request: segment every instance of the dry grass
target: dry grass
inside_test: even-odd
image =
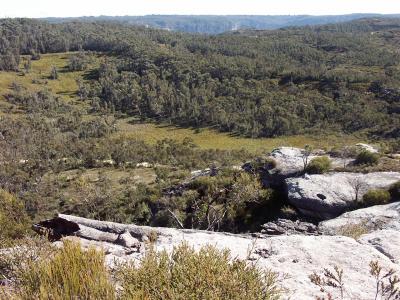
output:
[[[141,139],[149,143],[153,144],[162,139],[166,138],[170,138],[181,141],[186,137],[192,138],[195,144],[204,149],[239,150],[243,148],[250,152],[255,153],[270,151],[277,147],[284,146],[303,147],[307,144],[311,145],[315,148],[323,148],[340,147],[346,145],[358,143],[360,140],[353,136],[343,135],[337,135],[311,136],[304,135],[292,136],[286,136],[274,138],[262,138],[256,139],[232,136],[231,134],[219,132],[210,128],[205,128],[199,131],[191,128],[182,128],[174,126],[162,125],[158,125],[153,123],[135,124],[130,124],[130,119],[120,119],[117,124],[120,131],[115,134],[119,135],[123,134],[128,138]]]
[[[357,240],[361,236],[370,232],[369,228],[367,227],[366,222],[360,222],[362,223],[352,224],[348,224],[341,227],[337,229],[336,234],[345,236],[350,237]]]

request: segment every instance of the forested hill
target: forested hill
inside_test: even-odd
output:
[[[101,53],[102,62],[96,71],[87,75],[85,81],[79,82],[79,97],[90,104],[94,112],[107,110],[136,116],[145,119],[165,121],[183,126],[211,126],[219,130],[252,137],[266,137],[330,131],[351,133],[362,132],[374,137],[387,138],[400,138],[400,19],[366,19],[341,24],[290,28],[268,31],[249,30],[214,36],[202,36],[110,23],[71,22],[56,24],[24,19],[0,20],[0,70],[18,70],[20,66],[20,55],[30,55],[30,59],[39,59],[41,53],[74,51],[80,51],[72,60],[73,69],[84,69],[86,59],[94,53]]]
[[[275,16],[271,15],[263,16],[229,15],[231,16],[193,15],[157,15],[135,16],[119,16],[115,17],[109,16],[71,18],[48,18],[44,20],[54,23],[77,21],[88,22],[100,21],[119,22],[134,25],[148,26],[153,28],[193,33],[197,33],[216,34],[234,30],[245,29],[275,29],[292,26],[318,25],[343,22],[364,18],[381,17],[400,17],[400,14],[396,15],[362,14],[350,14],[348,15],[337,15],[321,16],[301,15],[293,16],[287,15]]]

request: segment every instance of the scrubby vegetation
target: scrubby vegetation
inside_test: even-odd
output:
[[[132,264],[124,264],[116,266],[113,270],[107,269],[104,264],[104,254],[93,249],[83,250],[79,244],[69,241],[65,241],[61,249],[52,248],[44,242],[38,243],[30,243],[29,251],[20,252],[16,249],[0,259],[0,275],[8,279],[11,284],[6,287],[0,287],[0,297],[6,299],[97,299],[101,300],[124,299],[150,299],[154,300],[169,299],[261,299],[269,300],[279,299],[281,291],[278,285],[277,273],[269,272],[262,272],[252,265],[240,260],[232,258],[228,251],[222,251],[210,246],[196,251],[184,244],[174,249],[172,255],[162,252],[149,251],[139,266]]]
[[[400,181],[393,184],[389,187],[389,191],[391,198],[391,199],[393,202],[398,201],[400,201]]]
[[[340,227],[336,230],[336,234],[345,236],[350,237],[357,240],[359,237],[370,232],[370,230],[366,224],[366,222],[362,222],[358,223],[352,224],[347,224]]]
[[[370,190],[366,193],[363,196],[363,201],[362,199],[363,205],[367,206],[378,205],[386,204],[390,201],[391,197],[390,193],[386,190],[382,189],[376,189],[374,190]]]
[[[261,273],[256,267],[236,259],[232,260],[230,253],[226,251],[220,251],[212,247],[206,247],[197,252],[185,244],[174,249],[171,256],[164,252],[158,253],[150,252],[142,262],[140,266],[126,265],[117,271],[117,277],[120,281],[122,286],[121,299],[150,299],[154,300],[169,299],[262,299],[268,300],[279,299],[280,289],[277,285],[277,275],[271,272]]]
[[[103,253],[99,252],[94,249],[89,249],[87,252],[81,249],[80,244],[66,241],[61,249],[55,252],[49,257],[39,257],[39,261],[31,261],[27,266],[20,266],[25,269],[21,275],[21,280],[16,287],[16,292],[17,299],[55,299],[59,300],[64,299],[115,299],[115,289],[105,265]]]
[[[22,202],[13,195],[2,189],[0,189],[0,249],[11,244],[17,239],[20,239],[26,235],[29,228],[29,220]]]
[[[370,152],[370,151],[365,150],[363,151],[362,151],[357,155],[355,163],[358,165],[376,165],[378,162],[379,158],[379,154]]]
[[[330,170],[331,166],[331,162],[329,158],[330,157],[324,156],[320,157],[318,157],[311,160],[309,164],[308,164],[306,168],[306,172],[310,174],[321,174],[325,173]]]

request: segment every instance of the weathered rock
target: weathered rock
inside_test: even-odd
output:
[[[304,170],[304,164],[303,160],[304,154],[304,150],[299,148],[287,147],[281,147],[271,151],[270,158],[274,159],[277,165],[276,168],[281,175],[288,177],[296,175]],[[310,160],[316,156],[311,155],[307,158]]]
[[[391,229],[400,232],[400,202],[396,202],[385,205],[379,205],[347,212],[336,218],[319,223],[319,230],[325,234],[329,234],[333,235],[338,233],[343,226],[356,225],[361,225],[365,227],[368,232],[385,229]]]
[[[355,159],[335,157],[330,156],[322,150],[316,150],[311,153],[305,161],[305,151],[304,149],[289,147],[281,147],[272,151],[267,158],[273,160],[276,164],[276,168],[265,170],[262,175],[263,182],[265,186],[278,186],[283,184],[285,179],[293,177],[300,176],[304,171],[305,164],[309,163],[313,159],[317,157],[326,156],[330,158],[332,168],[342,168],[351,163]],[[245,170],[249,168],[250,164],[248,163],[241,167]]]
[[[286,179],[286,183],[289,202],[296,207],[305,215],[321,219],[328,219],[336,217],[354,205],[357,199],[361,200],[363,195],[370,189],[385,188],[400,179],[400,172],[376,172],[367,174],[353,173],[333,173],[318,175],[305,175],[299,178],[292,178]]]
[[[357,147],[361,150],[367,151],[373,153],[377,153],[380,151],[377,148],[371,145],[363,143],[360,143],[356,144],[356,146]]]
[[[136,166],[138,168],[152,168],[153,166],[154,165],[148,162],[140,162],[142,163],[137,163]]]
[[[306,222],[287,220],[289,219],[278,219],[278,220],[266,223],[262,227],[261,233],[268,235],[288,235],[299,234],[314,235],[318,234],[317,226],[311,223]]]
[[[255,264],[262,270],[272,270],[282,275],[280,283],[287,291],[282,299],[313,299],[320,294],[319,289],[311,283],[308,276],[314,272],[320,272],[324,268],[332,269],[335,264],[343,269],[346,292],[350,299],[370,299],[374,294],[374,281],[369,274],[369,262],[377,260],[385,270],[392,268],[400,273],[400,267],[391,261],[388,255],[377,249],[377,242],[373,243],[370,238],[364,237],[369,241],[364,244],[358,242],[351,238],[340,236],[309,236],[301,235],[279,236],[255,239],[248,235],[241,235],[193,230],[181,230],[169,228],[153,228],[152,230],[157,233],[158,237],[153,245],[153,249],[160,251],[164,250],[171,252],[173,248],[184,242],[197,249],[207,245],[212,245],[220,249],[229,249],[232,256]],[[116,262],[132,261],[139,264],[146,251],[127,251],[126,247],[106,242],[90,241],[81,238],[84,248],[94,244],[105,250],[106,256],[106,263],[110,266],[114,266]],[[69,221],[73,220],[78,221],[77,226],[93,224],[97,230],[113,231],[128,230],[133,226],[106,222],[102,227],[101,222],[68,216]],[[140,232],[148,232],[147,226]],[[138,232],[138,226],[134,226]]]
[[[400,231],[391,229],[386,229],[382,230],[378,230],[361,236],[358,240],[360,243],[372,246],[373,247],[386,256],[393,262],[400,265]]]
[[[129,232],[130,231],[125,231],[123,234],[119,235],[118,240],[117,238],[117,243],[125,247],[131,248],[136,247],[140,247],[140,241],[132,236]]]

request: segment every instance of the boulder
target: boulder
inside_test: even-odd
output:
[[[261,233],[268,235],[290,235],[297,234],[314,235],[318,234],[317,226],[311,223],[299,221],[300,220],[294,221],[286,219],[277,219],[279,220],[269,222],[261,226],[262,228]]]
[[[277,164],[276,168],[279,174],[286,177],[294,176],[303,171],[304,167],[303,156],[304,158],[304,150],[299,148],[287,147],[279,147],[281,148],[274,149],[271,153],[269,157],[275,160],[276,164]],[[309,161],[316,156],[310,155],[308,159]]]
[[[365,193],[370,189],[385,188],[400,180],[400,172],[379,172],[364,174],[339,172],[341,173],[333,173],[317,175],[310,175],[306,174],[302,177],[285,179],[289,202],[296,207],[306,216],[322,219],[330,219],[338,216],[346,210],[356,205],[356,200],[360,201]]]
[[[123,234],[119,235],[118,240],[117,238],[117,243],[123,246],[128,248],[132,248],[136,247],[136,248],[140,247],[140,241],[132,236],[129,231],[126,230]]]
[[[379,150],[375,147],[371,145],[363,143],[360,143],[356,144],[356,147],[360,149],[361,150],[367,151],[373,153],[379,153]]]

